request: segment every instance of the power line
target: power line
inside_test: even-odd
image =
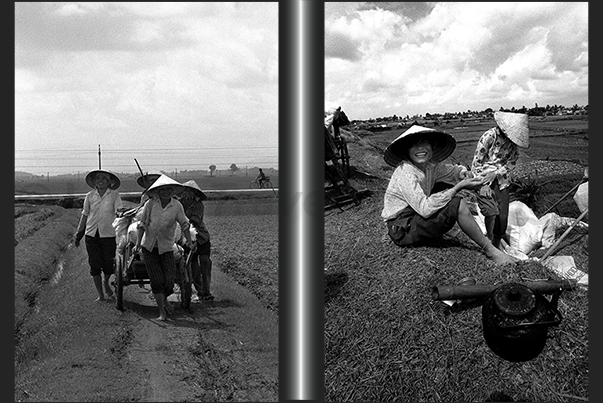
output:
[[[176,151],[183,152],[196,152],[208,150],[226,150],[230,151],[235,150],[262,149],[268,150],[269,149],[279,149],[278,145],[273,146],[240,146],[218,147],[198,147],[176,148],[135,148],[131,149],[113,148],[103,148],[103,152],[112,152],[135,153]],[[58,152],[81,153],[97,152],[96,149],[16,149],[15,152]]]
[[[15,157],[15,160],[23,161],[24,160],[38,160],[42,159],[47,160],[58,160],[65,161],[67,157],[63,156],[55,156],[47,157],[34,156],[30,157]],[[127,157],[112,155],[103,155],[103,161],[122,159]],[[236,156],[221,156],[203,156],[202,158],[206,159],[215,158],[213,157],[220,158],[240,158]],[[254,154],[254,158],[279,158],[274,155],[258,155]],[[177,157],[182,159],[182,156]],[[193,156],[198,158],[200,156]]]

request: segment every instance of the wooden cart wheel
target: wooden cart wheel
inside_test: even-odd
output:
[[[128,264],[131,252],[131,245],[126,245],[123,256],[121,260],[120,264],[116,271],[116,288],[115,292],[116,298],[116,308],[121,311],[125,310],[124,309],[123,304],[123,293],[124,283],[123,278],[124,274],[127,269]]]
[[[180,279],[178,283],[180,290],[180,297],[181,307],[185,309],[189,309],[190,307],[192,296],[192,278],[191,261],[190,263],[191,255],[190,250],[187,255],[183,255],[182,260],[180,263],[181,272]]]
[[[341,160],[343,174],[347,177],[349,177],[350,173],[349,156],[348,147],[346,141],[341,137],[340,136],[338,143],[338,148]]]
[[[192,294],[192,282],[187,282],[184,280],[182,280],[179,285],[180,286],[181,294],[181,304],[182,308],[187,309],[189,309],[191,304]]]

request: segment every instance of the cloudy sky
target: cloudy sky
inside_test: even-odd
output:
[[[551,2],[547,3],[440,2],[420,3],[393,2],[386,3],[353,2],[343,3],[327,2],[325,6],[325,101],[340,105],[351,121],[395,115],[399,116],[492,109],[554,105],[588,105],[588,3]]]
[[[233,162],[240,167],[248,166],[278,167],[278,3],[102,3],[27,3],[16,2],[15,7],[15,170],[39,174],[82,173],[98,168],[100,144],[102,168],[118,172],[138,172],[135,157],[143,170],[164,170],[207,169],[212,163],[220,169],[228,169]]]

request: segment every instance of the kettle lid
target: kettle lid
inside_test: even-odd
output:
[[[505,314],[512,316],[522,316],[531,312],[536,307],[536,296],[528,287],[518,283],[508,283],[494,290],[493,298],[497,308]]]

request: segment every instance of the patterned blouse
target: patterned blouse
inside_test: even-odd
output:
[[[496,176],[501,190],[509,186],[510,182],[510,173],[515,167],[519,156],[518,147],[500,131],[499,127],[495,127],[486,131],[481,137],[478,142],[471,169],[475,177],[485,176],[486,173],[497,172]]]
[[[456,184],[467,176],[468,170],[465,166],[443,163],[428,163],[424,172],[408,161],[402,161],[396,168],[393,173],[384,196],[384,207],[381,214],[384,221],[396,218],[405,207],[409,206],[421,216],[427,218],[448,204],[456,192],[450,189],[431,194],[435,182],[443,182],[451,184]]]

